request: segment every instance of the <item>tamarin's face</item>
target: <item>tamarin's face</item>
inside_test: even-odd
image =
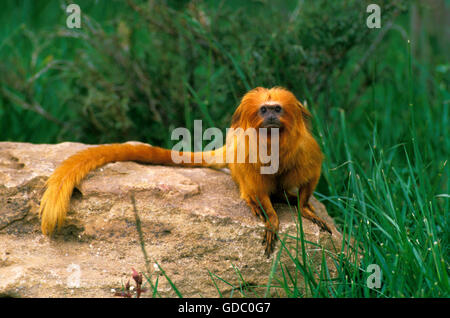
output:
[[[241,127],[245,129],[250,127],[255,128],[278,128],[281,136],[285,134],[294,136],[300,130],[305,128],[304,122],[305,118],[310,116],[309,112],[305,109],[292,93],[284,88],[276,87],[269,89],[258,87],[247,93],[243,98],[233,117],[232,126],[237,127]]]
[[[278,101],[268,101],[260,105],[259,109],[258,114],[261,119],[260,128],[278,128],[282,131],[283,125],[281,119],[283,115],[283,108]]]

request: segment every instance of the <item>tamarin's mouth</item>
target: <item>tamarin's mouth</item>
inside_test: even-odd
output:
[[[266,124],[268,125],[264,125],[260,128],[281,128],[281,125],[277,124]]]
[[[273,120],[269,121],[264,121],[260,126],[260,128],[282,128],[282,125],[280,121],[276,120]]]
[[[278,134],[281,134],[284,130],[284,128],[282,124],[280,123],[278,124],[271,124],[261,125],[260,128],[266,128],[267,130],[267,135],[270,136],[271,136],[271,128],[275,128],[278,129]]]

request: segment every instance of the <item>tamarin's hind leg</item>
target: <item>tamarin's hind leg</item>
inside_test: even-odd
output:
[[[255,200],[255,198],[250,196],[249,197],[245,197],[245,200],[247,204],[250,208],[253,215],[257,217],[262,221],[264,222],[266,218],[265,219],[264,213],[261,209],[258,200]]]
[[[312,205],[308,204],[304,205],[301,211],[301,215],[306,218],[310,220],[316,224],[322,229],[332,234],[330,227],[326,222],[326,221],[321,218],[315,213],[313,208]]]
[[[299,195],[292,193],[287,193],[288,201],[289,199],[290,204],[294,203],[296,207],[298,202],[301,209],[301,215],[306,218],[318,225],[322,229],[332,234],[330,226],[321,218],[316,214],[313,206],[309,203],[309,199],[313,192],[314,188],[312,187],[312,183],[303,186],[299,188]]]

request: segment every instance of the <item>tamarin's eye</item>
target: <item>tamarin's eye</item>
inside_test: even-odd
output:
[[[277,105],[275,108],[275,112],[279,113],[279,111],[280,113],[282,109],[281,106]]]
[[[264,105],[263,107],[260,108],[260,110],[262,114],[266,113],[267,109]]]

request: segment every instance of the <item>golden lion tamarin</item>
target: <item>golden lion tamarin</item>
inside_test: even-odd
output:
[[[228,167],[232,177],[239,186],[241,197],[246,201],[254,215],[260,217],[265,223],[265,231],[263,240],[266,255],[270,255],[273,250],[279,225],[278,216],[271,203],[271,196],[298,200],[302,215],[316,223],[324,229],[331,233],[326,223],[315,214],[313,208],[308,202],[320,178],[323,155],[317,143],[309,131],[307,123],[311,115],[289,90],[279,87],[269,89],[258,87],[246,93],[232,118],[231,129],[241,129],[239,133],[227,134],[226,145],[219,149],[203,152],[180,152],[142,144],[114,144],[92,147],[81,151],[65,160],[54,172],[46,182],[46,190],[42,198],[39,213],[42,219],[41,227],[44,234],[50,235],[56,226],[60,227],[65,219],[73,189],[89,172],[109,162],[124,161],[135,161],[143,163],[221,168]],[[262,146],[272,154],[277,151],[277,168],[271,173],[261,173],[261,169],[267,165],[258,157],[252,163],[249,159],[254,151],[261,150]],[[256,130],[256,140],[244,133],[250,129]],[[244,146],[243,161],[237,160],[240,146]],[[173,161],[174,155],[182,155],[186,160],[179,162]],[[260,133],[263,128],[269,130],[266,134]],[[257,142],[256,148],[250,147]],[[276,139],[277,146],[273,147]]]

